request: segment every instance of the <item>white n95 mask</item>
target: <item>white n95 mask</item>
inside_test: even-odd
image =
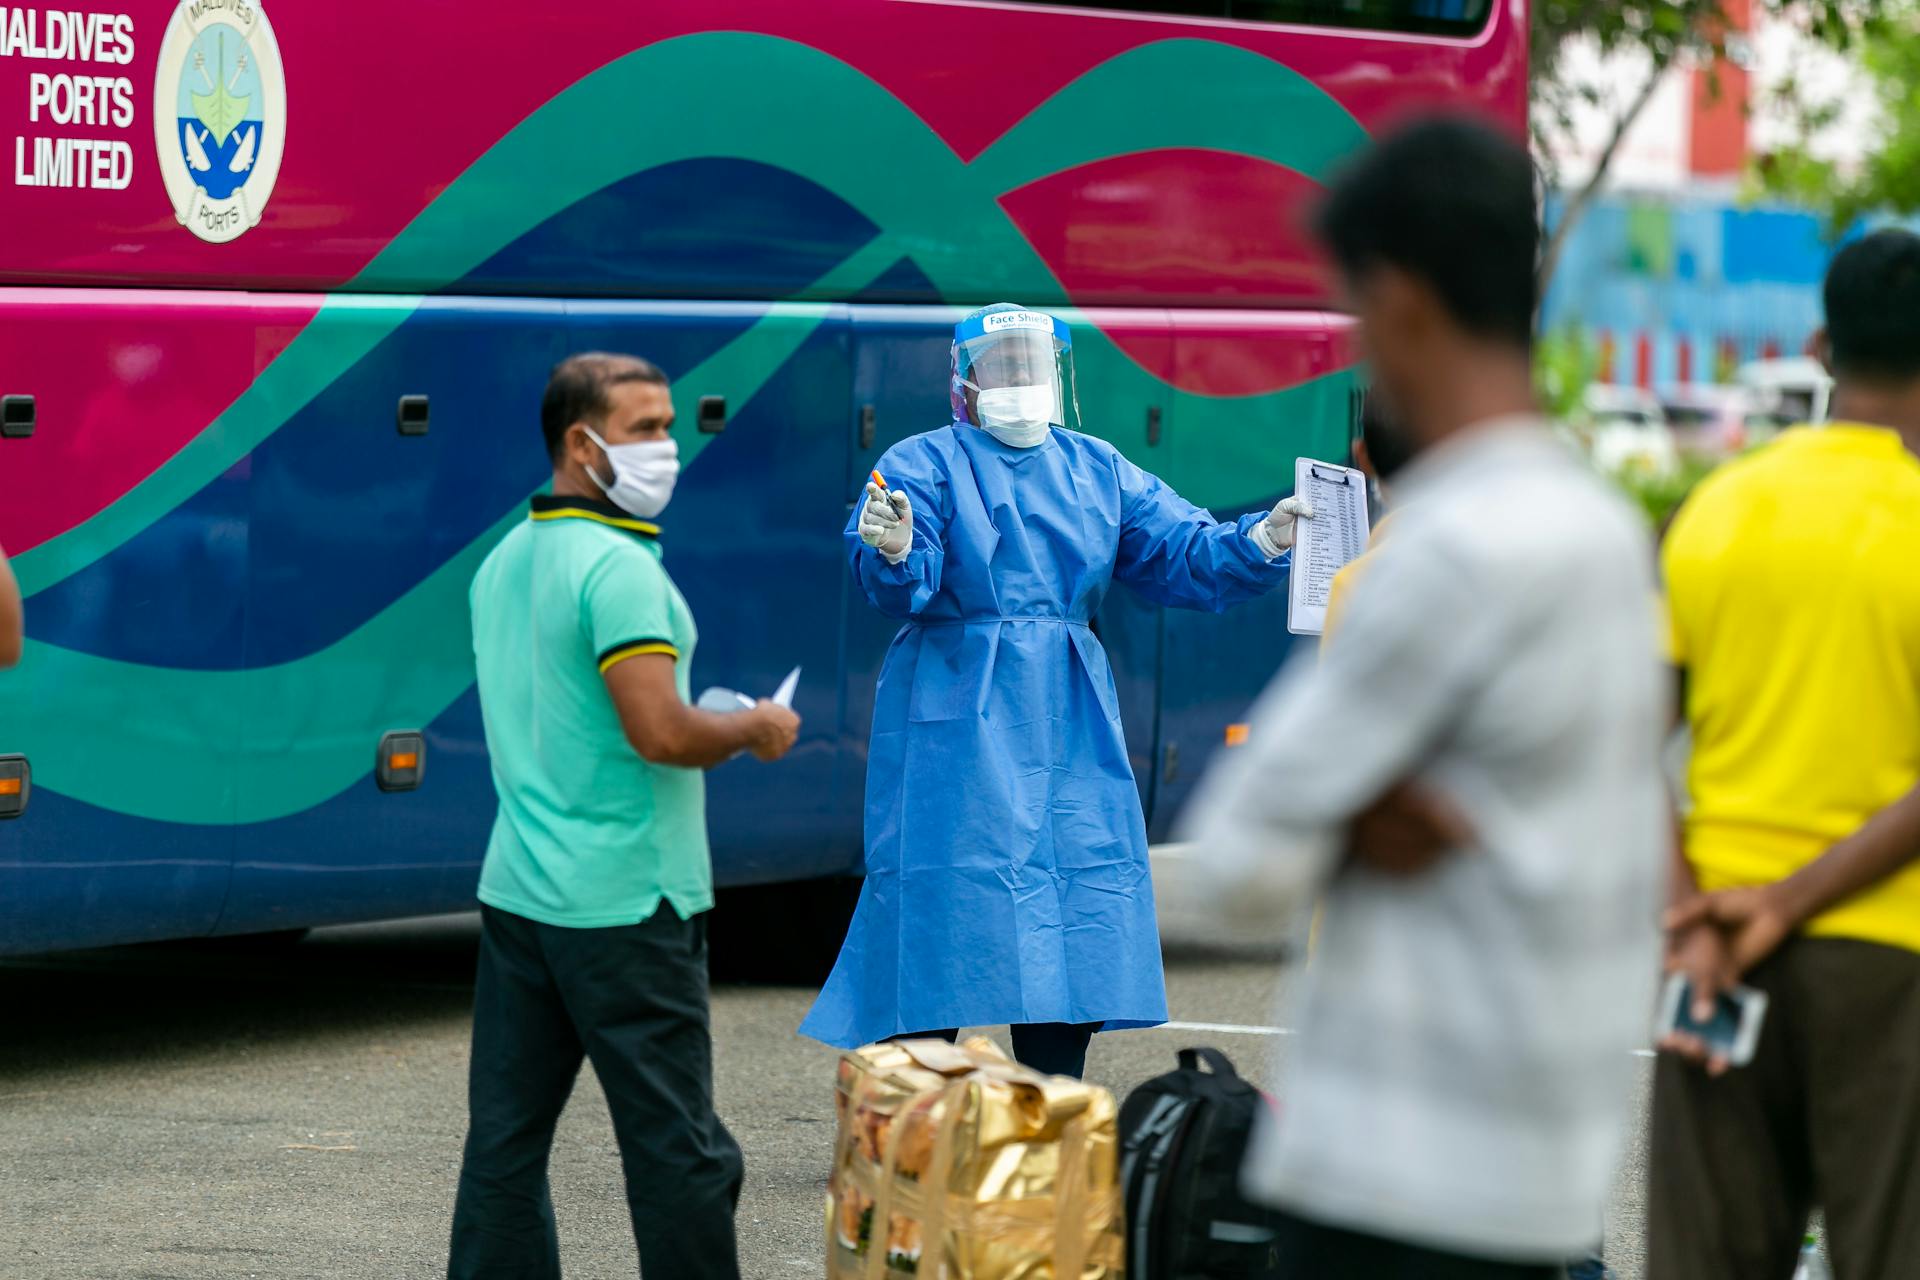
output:
[[[1003,443],[1015,448],[1031,448],[1042,442],[1049,431],[1057,399],[1051,382],[1032,385],[992,388],[978,391],[976,405],[981,427]]]
[[[660,514],[670,502],[680,469],[677,443],[669,439],[609,446],[593,428],[586,428],[587,435],[604,450],[615,474],[611,482],[604,481],[592,467],[587,468],[589,476],[612,503],[640,519],[650,519]]]

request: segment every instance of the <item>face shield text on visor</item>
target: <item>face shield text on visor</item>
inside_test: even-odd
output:
[[[1053,426],[1068,426],[1067,408],[1075,408],[1069,327],[1046,314],[1002,304],[967,317],[956,328],[952,351],[952,401],[956,420],[971,421],[1010,447],[1029,448],[1042,443]]]

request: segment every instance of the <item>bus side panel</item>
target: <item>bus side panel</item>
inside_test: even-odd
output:
[[[796,664],[807,736],[779,771],[740,761],[714,774],[711,809],[720,882],[749,883],[842,872],[857,867],[864,750],[879,662],[894,629],[849,591],[839,530],[866,468],[891,441],[944,421],[949,309],[741,305],[529,304],[463,301],[245,299],[239,318],[178,294],[193,337],[192,383],[245,389],[223,413],[184,399],[166,381],[184,349],[149,304],[121,338],[73,331],[90,313],[63,296],[56,314],[15,304],[11,330],[50,341],[6,373],[31,383],[74,350],[121,362],[56,381],[33,440],[0,442],[20,460],[5,472],[17,520],[59,524],[46,507],[86,497],[63,478],[108,473],[100,424],[148,412],[157,431],[207,423],[122,503],[113,488],[59,541],[16,539],[35,643],[24,675],[7,676],[7,742],[35,758],[41,793],[26,821],[0,829],[9,874],[47,872],[7,898],[24,906],[0,941],[11,950],[191,934],[217,927],[230,858],[240,863],[219,932],[239,932],[464,906],[492,811],[468,656],[464,591],[474,569],[546,474],[534,409],[545,366],[563,349],[610,346],[656,357],[675,379],[687,471],[667,522],[668,558],[705,631],[693,681],[766,692]],[[1345,456],[1346,358],[1325,317],[1276,316],[1269,332],[1219,334],[1220,315],[1180,317],[1170,357],[1165,313],[1107,313],[1077,330],[1085,426],[1222,515],[1268,503],[1290,480],[1293,455]],[[1202,761],[1191,754],[1156,773],[1146,763],[1218,741],[1284,653],[1284,598],[1277,595],[1223,619],[1159,611],[1117,591],[1099,621],[1114,662],[1132,755],[1159,835]],[[382,796],[370,781],[374,743],[390,728],[428,731],[428,783],[415,794]],[[429,434],[401,437],[394,414],[401,393],[429,396]],[[1242,397],[1201,397],[1168,389],[1164,375],[1248,387]],[[724,431],[700,433],[701,401],[724,400]],[[1300,382],[1269,394],[1258,387],[1293,360]],[[327,376],[301,380],[315,349]],[[875,404],[873,442],[864,441],[864,405]],[[1163,408],[1155,444],[1148,409]]]
[[[253,501],[240,821],[232,889],[218,932],[243,933],[469,907],[495,804],[473,681],[467,591],[474,570],[549,474],[537,421],[546,372],[562,350],[560,304],[469,299],[365,299],[345,311],[323,311],[307,341],[372,343],[369,352],[292,410],[251,455]],[[382,794],[372,776],[377,746],[388,731],[427,733],[426,772],[419,790]],[[426,397],[426,433],[399,431],[400,397]]]
[[[1287,306],[1324,297],[1299,220],[1342,154],[1391,121],[1437,107],[1476,110],[1525,135],[1526,6],[1501,0],[1479,37],[1452,39],[1048,6],[758,0],[582,0],[543,7],[539,39],[527,39],[523,7],[484,0],[463,4],[384,5],[376,40],[346,6],[271,0],[261,6],[284,63],[285,109],[261,123],[284,164],[241,185],[260,222],[225,244],[199,240],[162,177],[167,170],[186,197],[194,158],[177,132],[154,137],[147,106],[195,75],[183,43],[162,48],[175,0],[122,0],[138,55],[125,68],[139,116],[130,126],[68,134],[28,99],[29,60],[0,62],[0,102],[10,103],[7,161],[24,181],[0,187],[0,279],[60,283],[549,295],[846,298],[868,283],[830,273],[870,237],[916,259],[939,287],[884,296],[922,303],[1014,293],[1030,304]],[[474,272],[524,231],[524,218],[604,190],[629,212],[571,220],[566,238],[538,257],[512,256]],[[124,150],[128,168],[104,183],[50,166],[53,144],[93,135]],[[665,242],[639,231],[660,218],[680,224]]]
[[[1295,461],[1301,455],[1345,463],[1351,454],[1353,374],[1344,318],[1317,313],[1274,313],[1228,316],[1217,313],[1176,312],[1177,358],[1183,375],[1243,389],[1242,397],[1184,401],[1169,428],[1175,470],[1199,493],[1255,493],[1253,500],[1231,501],[1211,508],[1223,520],[1268,507],[1292,490]],[[1297,646],[1287,626],[1287,588],[1283,587],[1221,615],[1169,609],[1165,621],[1156,802],[1150,830],[1156,843],[1169,839],[1183,805],[1215,752],[1227,746],[1230,728],[1243,722],[1253,701]]]
[[[693,686],[721,683],[768,694],[792,664],[805,667],[796,706],[808,723],[800,748],[778,771],[741,761],[711,775],[709,801],[718,879],[727,885],[846,871],[852,846],[835,821],[832,786],[838,756],[837,609],[818,605],[838,584],[833,550],[814,509],[823,491],[831,507],[845,463],[846,380],[844,323],[827,308],[777,309],[748,305],[532,304],[440,298],[415,309],[371,355],[325,390],[263,450],[256,471],[262,529],[253,582],[260,622],[250,636],[262,662],[249,702],[251,795],[256,807],[300,780],[285,762],[303,754],[371,763],[381,734],[425,728],[429,770],[419,792],[383,796],[364,770],[311,807],[243,829],[225,933],[460,908],[470,904],[495,805],[472,678],[466,592],[473,570],[550,472],[539,430],[539,397],[552,362],[575,350],[626,350],[656,360],[675,380],[684,476],[664,520],[667,559],[702,629]],[[427,435],[400,436],[395,414],[399,394],[429,396]],[[726,430],[709,437],[698,429],[704,395],[727,400]],[[277,667],[305,649],[311,682],[287,683]]]
[[[27,599],[28,647],[19,669],[0,674],[0,752],[27,755],[35,783],[26,815],[0,825],[0,954],[205,933],[216,919],[228,883],[242,716],[233,691],[246,623],[243,586],[249,534],[248,469],[240,460],[169,500],[141,483],[186,441],[169,435],[181,414],[197,415],[246,383],[255,339],[253,315],[242,299],[158,305],[137,294],[0,290],[0,394],[34,396],[37,421],[31,437],[0,440],[0,531]]]
[[[843,571],[838,538],[849,446],[849,345],[846,308],[826,305],[569,303],[568,348],[626,351],[657,361],[673,379],[682,474],[672,503],[661,518],[666,565],[687,600],[701,635],[692,670],[692,693],[716,685],[767,698],[795,666],[802,669],[793,705],[804,724],[795,750],[775,767],[740,758],[708,775],[707,808],[718,884],[742,885],[847,873],[857,860],[858,842],[837,802],[843,718],[839,683]]]

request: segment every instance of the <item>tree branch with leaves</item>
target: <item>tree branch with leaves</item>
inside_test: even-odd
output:
[[[1774,90],[1772,105],[1791,123],[1792,140],[1772,152],[1755,157],[1752,174],[1754,191],[1824,212],[1832,235],[1837,238],[1863,218],[1874,213],[1909,214],[1920,212],[1920,0],[1892,0],[1874,23],[1863,28],[1853,43],[1874,107],[1873,135],[1858,163],[1844,163],[1820,152],[1815,139],[1842,120],[1847,103],[1833,95],[1815,95],[1792,77]]]
[[[1536,0],[1531,31],[1532,123],[1535,147],[1549,185],[1561,187],[1556,159],[1570,152],[1580,112],[1601,109],[1606,115],[1606,137],[1592,172],[1573,190],[1565,191],[1560,217],[1550,233],[1541,260],[1542,295],[1574,227],[1609,179],[1611,167],[1626,137],[1645,110],[1663,78],[1674,70],[1711,65],[1721,57],[1745,57],[1727,17],[1727,0]],[[1846,50],[1886,30],[1891,16],[1911,11],[1916,0],[1752,0],[1754,18],[1783,21],[1831,47]],[[1625,53],[1638,53],[1644,57],[1644,79],[1623,87],[1613,81]],[[1591,74],[1574,71],[1569,53],[1583,43],[1599,54],[1598,71]]]

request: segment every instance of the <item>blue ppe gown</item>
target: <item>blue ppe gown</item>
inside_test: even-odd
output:
[[[907,559],[894,566],[859,539],[857,509],[845,533],[854,578],[876,608],[905,622],[888,651],[876,691],[865,804],[866,880],[835,970],[800,1028],[804,1034],[843,1049],[915,1031],[1006,1023],[1094,1023],[1110,1029],[1161,1024],[1167,1013],[1144,818],[1126,750],[1112,670],[1088,624],[1115,578],[1163,605],[1219,611],[1285,583],[1288,557],[1268,563],[1247,534],[1264,512],[1221,524],[1098,439],[1059,429],[1034,449],[1011,448],[967,423],[904,440],[883,457],[878,470],[913,503],[913,540]]]

